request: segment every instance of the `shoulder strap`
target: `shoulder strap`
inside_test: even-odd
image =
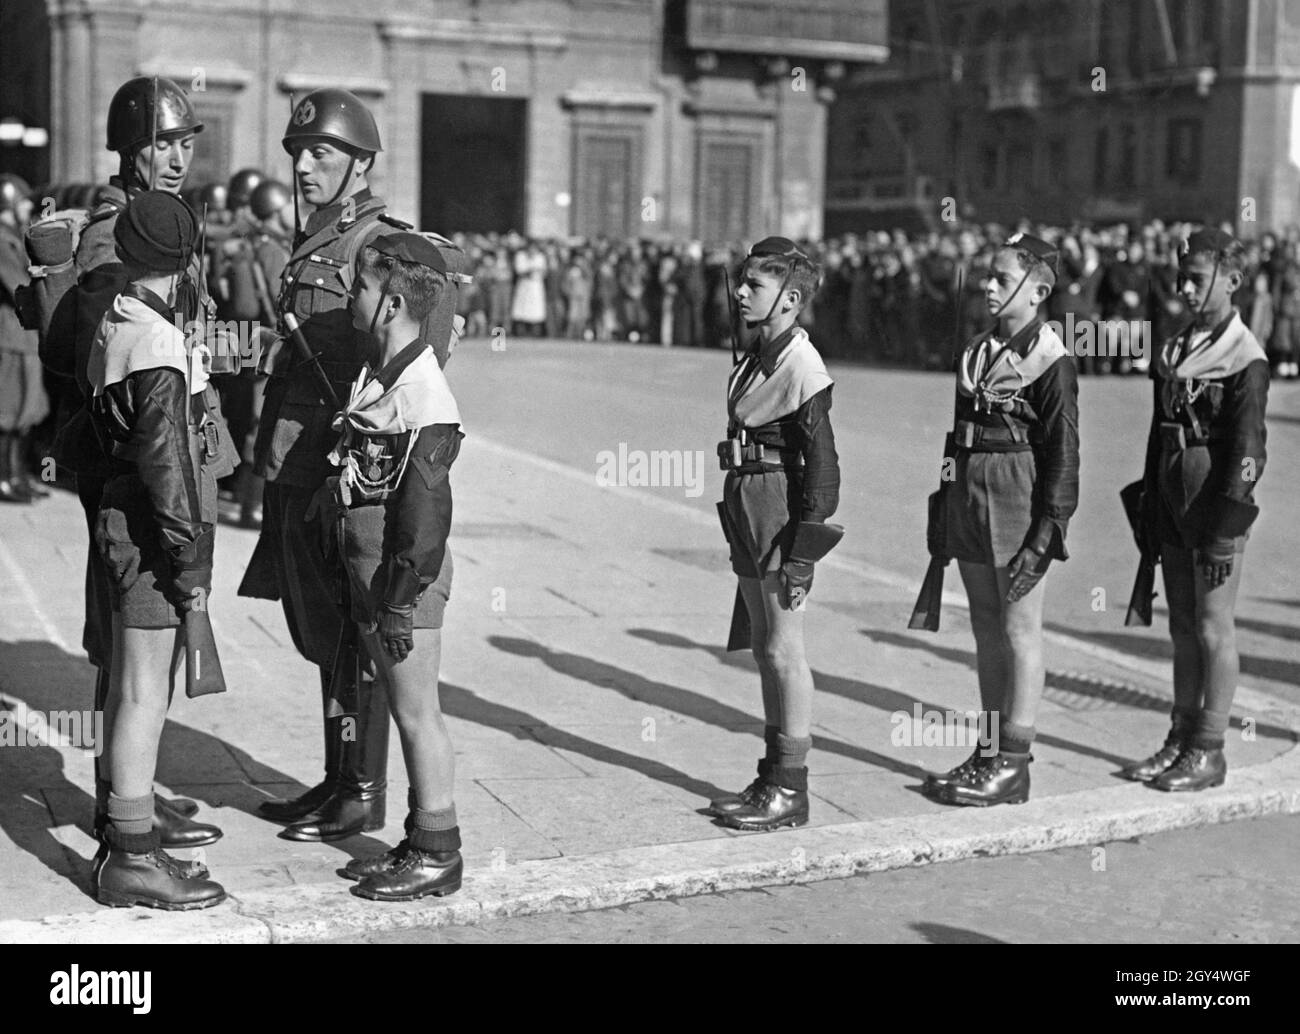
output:
[[[365,227],[352,235],[348,243],[345,255],[346,269],[354,272],[360,252],[365,245],[382,231],[385,213],[384,205],[380,201],[378,207],[363,206],[358,212],[355,227]]]

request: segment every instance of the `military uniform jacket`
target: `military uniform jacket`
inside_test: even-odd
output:
[[[1265,414],[1270,373],[1265,353],[1235,309],[1229,318],[1209,332],[1181,334],[1166,344],[1152,364],[1153,414],[1146,450],[1143,521],[1149,534],[1187,549],[1221,547],[1244,536],[1258,513],[1253,492],[1266,464]]]
[[[84,476],[109,477],[113,467],[101,446],[83,402],[92,395],[87,370],[91,348],[102,319],[111,309],[117,296],[127,285],[126,269],[117,257],[114,230],[117,218],[127,205],[128,195],[116,176],[100,194],[101,199],[81,233],[74,258],[79,280],[60,307],[48,331],[49,349],[43,360],[55,369],[71,370],[80,396],[72,398],[73,407],[59,429],[49,452],[56,464]],[[189,271],[196,284],[201,280],[200,258],[196,255]]]
[[[278,305],[279,316],[292,312],[313,352],[318,355],[340,401],[345,400],[370,348],[369,335],[354,329],[348,305],[357,259],[365,242],[393,226],[405,226],[395,220],[382,220],[385,203],[366,190],[311,215],[284,269]],[[285,342],[285,368],[271,371],[254,456],[255,473],[281,485],[315,489],[332,473],[327,457],[336,437],[330,428],[334,413],[311,369]]]
[[[39,342],[36,332],[24,329],[18,319],[15,302],[16,293],[19,287],[26,284],[28,280],[26,252],[19,233],[6,224],[0,222],[0,351],[27,354],[37,354]]]

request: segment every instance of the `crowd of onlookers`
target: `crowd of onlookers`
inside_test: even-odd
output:
[[[989,324],[982,286],[996,246],[1018,228],[1051,240],[1059,248],[1059,280],[1043,314],[1082,335],[1082,325],[1092,323],[1096,342],[1125,340],[1107,331],[1107,325],[1146,326],[1150,342],[1158,343],[1179,329],[1189,316],[1177,287],[1178,246],[1190,227],[1153,221],[1134,230],[1122,225],[1100,228],[1005,227],[966,225],[941,232],[907,234],[900,231],[850,234],[820,242],[799,242],[824,266],[823,284],[800,318],[824,355],[922,368],[946,368],[956,344]],[[456,235],[475,264],[475,279],[459,298],[469,337],[486,336],[498,327],[514,335],[657,343],[676,346],[727,347],[730,341],[727,283],[733,284],[742,248],[706,248],[696,241],[533,240],[513,233]],[[1295,376],[1300,344],[1300,226],[1281,234],[1268,232],[1246,241],[1247,267],[1235,299],[1243,317],[1269,349],[1279,376]],[[1087,355],[1088,347],[1076,348],[1082,373],[1123,373],[1146,366],[1142,355]]]

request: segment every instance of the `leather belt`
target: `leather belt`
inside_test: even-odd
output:
[[[972,421],[958,420],[954,426],[953,443],[956,447],[973,453],[1018,452],[1032,450],[1036,439],[1041,440],[1041,436],[1037,431],[1031,432],[1018,425],[1006,426],[980,424]]]

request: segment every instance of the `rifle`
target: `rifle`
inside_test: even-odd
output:
[[[288,330],[290,339],[300,359],[310,367],[315,380],[324,400],[332,406],[335,413],[339,412],[343,407],[335,388],[321,365],[319,354],[313,351],[308,343],[294,314],[286,311],[283,316],[284,327]]]
[[[227,691],[224,676],[207,607],[205,594],[196,594],[183,616],[185,635],[186,695],[190,698]],[[208,410],[206,398],[201,394],[198,404],[203,413],[198,422],[194,423],[195,398],[192,392],[193,352],[187,347],[185,356],[187,401],[189,406],[190,423],[186,427],[187,446],[196,487],[200,516],[203,511],[203,460],[210,434],[215,441],[216,427]],[[185,311],[184,325],[188,328],[196,314]],[[194,300],[198,301],[198,291],[194,288]],[[195,304],[194,309],[201,309],[201,304]],[[203,217],[206,221],[206,204]]]
[[[1152,624],[1152,609],[1155,596],[1155,568],[1160,556],[1150,548],[1150,533],[1143,520],[1143,508],[1144,482],[1139,480],[1124,487],[1120,493],[1121,502],[1140,551],[1140,559],[1125,619],[1125,627],[1137,626],[1148,627]]]
[[[943,553],[946,547],[946,497],[950,481],[941,475],[941,487],[928,497],[927,543],[931,558],[907,628],[931,631],[939,631],[944,575],[950,558]],[[960,311],[961,295],[964,284],[964,271],[958,266],[956,282],[953,339],[950,366],[956,362],[960,335]],[[954,446],[950,432],[946,437],[944,455],[945,461],[954,455]],[[954,421],[957,412],[954,406]]]

